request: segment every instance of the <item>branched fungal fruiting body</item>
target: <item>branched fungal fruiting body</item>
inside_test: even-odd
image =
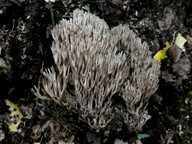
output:
[[[41,85],[34,88],[34,94],[40,98],[51,100],[66,108],[72,107],[78,111],[79,111],[79,118],[86,122],[91,128],[98,130],[104,128],[110,122],[113,117],[113,110],[115,101],[113,101],[113,97],[120,95],[123,101],[125,106],[122,110],[124,115],[124,121],[130,130],[137,130],[141,128],[150,117],[146,110],[146,105],[151,95],[155,92],[158,87],[159,63],[151,57],[151,53],[146,43],[142,43],[140,38],[125,25],[120,25],[111,29],[110,30],[105,21],[90,13],[84,12],[81,10],[75,10],[73,13],[73,18],[69,20],[62,19],[52,30],[52,35],[54,40],[51,48],[56,65],[59,72],[55,72],[54,68],[48,69],[43,72],[44,78],[40,80]],[[71,86],[73,89],[73,94],[69,93]]]

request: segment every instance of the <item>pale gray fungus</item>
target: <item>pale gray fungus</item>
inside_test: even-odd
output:
[[[40,81],[41,85],[34,88],[34,94],[42,100],[49,100],[67,108],[72,108],[79,111],[79,118],[88,124],[92,129],[99,130],[106,127],[113,117],[113,98],[117,93],[122,99],[126,107],[122,110],[124,117],[124,121],[130,130],[140,130],[142,127],[150,117],[146,109],[146,106],[151,95],[157,90],[159,81],[158,77],[160,72],[160,66],[158,62],[152,58],[147,43],[142,43],[140,38],[138,38],[134,32],[126,25],[120,25],[111,29],[110,30],[105,21],[94,15],[80,10],[75,10],[73,13],[73,18],[67,20],[63,19],[52,29],[52,35],[54,40],[51,48],[56,66],[57,66],[58,74],[54,68],[46,69],[43,73],[44,77]],[[71,86],[73,87],[73,91],[71,94],[69,88]]]

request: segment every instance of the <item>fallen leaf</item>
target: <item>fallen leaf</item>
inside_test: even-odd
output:
[[[180,48],[175,44],[171,46],[168,51],[169,56],[175,64],[177,62],[181,59],[180,58],[182,53],[182,49]]]
[[[18,128],[22,121],[21,119],[23,118],[23,115],[20,111],[18,106],[7,99],[5,99],[5,102],[8,107],[9,105],[9,111],[11,112],[10,115],[10,124],[7,126],[9,126],[9,130],[12,132],[18,132]]]
[[[186,36],[188,44],[191,45],[192,45],[192,37],[188,35],[187,34],[187,38]]]
[[[192,91],[187,92],[190,94],[188,95],[192,95]]]
[[[172,46],[169,44],[169,42],[164,43],[166,44],[166,47],[156,53],[153,58],[156,59],[160,64],[161,62],[162,61],[160,60],[165,59],[167,50]]]
[[[178,62],[173,64],[172,69],[173,67],[173,72],[180,76],[184,76],[188,74],[190,70],[191,66],[190,65],[190,60],[186,57],[182,57]]]
[[[175,44],[183,50],[181,51],[185,51],[184,45],[187,40],[179,33],[178,34],[176,38],[175,43]]]
[[[150,137],[150,135],[146,134],[137,134],[137,138],[140,139]]]

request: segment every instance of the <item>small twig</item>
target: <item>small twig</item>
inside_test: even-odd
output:
[[[12,27],[11,32],[14,30],[15,24],[15,19],[13,19],[13,23]]]
[[[54,15],[52,5],[50,0],[49,2],[48,2],[51,14],[52,24],[53,25],[55,25],[54,19]]]

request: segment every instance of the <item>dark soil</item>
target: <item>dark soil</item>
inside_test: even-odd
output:
[[[31,90],[32,87],[37,84],[40,77],[42,68],[51,67],[54,63],[50,48],[52,41],[50,30],[53,28],[53,25],[63,18],[70,18],[73,10],[77,8],[88,10],[106,21],[111,28],[119,24],[127,24],[141,39],[149,44],[151,50],[154,54],[165,46],[165,42],[173,43],[177,33],[181,33],[184,38],[192,36],[192,15],[191,11],[192,5],[192,0],[93,0],[58,0],[50,5],[43,0],[1,0],[0,3],[0,95],[0,143],[5,144],[9,143],[16,144],[31,144],[38,142],[42,144],[46,143],[73,144],[99,144],[106,143],[110,144],[114,143],[115,139],[120,139],[125,142],[138,144],[142,142],[144,144],[167,144],[171,143],[180,144],[188,144],[192,143],[192,96],[190,92],[192,89],[192,73],[190,69],[190,65],[192,61],[192,40],[189,39],[185,44],[186,51],[182,53],[179,57],[176,52],[168,51],[167,58],[162,61],[161,66],[161,72],[159,88],[155,94],[150,99],[147,109],[152,117],[146,124],[140,132],[129,132],[124,126],[121,121],[121,116],[116,116],[114,121],[104,130],[98,133],[89,129],[87,125],[78,120],[77,116],[68,112],[64,113],[61,107],[51,104],[47,107],[43,103],[36,99]],[[14,103],[18,104],[24,116],[18,132],[14,133],[9,131],[8,125],[10,112],[3,99],[8,99]],[[137,140],[137,134],[148,134],[150,137]],[[175,55],[182,64],[180,68],[174,61]],[[53,11],[53,17],[51,14],[51,8]]]

